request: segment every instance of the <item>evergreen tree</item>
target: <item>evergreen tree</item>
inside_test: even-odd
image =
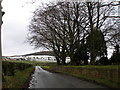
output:
[[[106,57],[107,55],[107,51],[106,42],[105,42],[103,33],[99,30],[93,30],[95,31],[91,32],[87,38],[87,44],[88,50],[91,56],[91,61],[90,62],[91,64],[95,64],[96,58],[97,56],[102,57]]]
[[[119,50],[119,46],[118,43],[115,47],[115,50],[111,58],[111,63],[114,64],[120,64],[120,54]]]

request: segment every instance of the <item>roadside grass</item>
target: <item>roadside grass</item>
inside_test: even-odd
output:
[[[118,88],[116,89],[120,88],[120,83],[118,82],[119,83],[115,82],[112,81],[107,79],[107,76],[105,76],[106,78],[91,77],[88,76],[90,74],[88,73],[87,72],[88,75],[87,76],[85,75],[79,74],[79,70],[77,74],[77,72],[73,72],[77,69],[83,68],[86,69],[93,69],[102,71],[103,69],[106,70],[114,70],[112,71],[117,70],[120,68],[120,65],[108,65],[104,66],[100,65],[102,66],[98,65],[100,66],[92,65],[84,65],[84,66],[42,66],[43,69],[54,72],[57,72],[69,75],[77,77],[88,81],[94,82],[98,84],[99,84],[112,88]],[[66,67],[67,67],[67,69],[69,68],[70,69],[72,68],[74,70],[71,72],[69,71],[71,70],[65,70]]]
[[[24,86],[24,85],[30,76],[31,72],[35,69],[33,67],[29,67],[31,68],[28,68],[22,71],[17,71],[14,76],[4,76],[5,81],[1,84],[3,84],[3,88],[23,88]]]
[[[67,67],[80,68],[90,68],[103,69],[120,69],[120,65],[89,65],[77,66],[72,66],[68,65],[70,66],[65,66],[63,67]]]
[[[41,68],[48,69],[51,67],[49,66],[41,66]]]
[[[92,76],[92,78],[78,74],[65,72],[58,71],[58,72],[69,75],[77,77],[81,79],[82,79],[92,82],[102,85],[103,85],[110,88],[117,88],[115,89],[120,88],[120,83],[116,83],[112,81],[105,79],[97,78],[93,78]]]
[[[12,72],[13,70],[12,69],[14,68],[14,75],[10,76],[6,75],[4,75],[6,73],[3,73],[3,79],[4,78],[2,82],[3,89],[8,88],[27,88],[26,85],[27,84],[29,84],[29,82],[31,75],[32,74],[34,70],[34,66],[40,65],[41,66],[48,66],[46,65],[51,66],[53,66],[57,64],[54,62],[48,62],[34,61],[21,61],[15,60],[11,60],[9,61],[3,61],[3,68],[5,69],[2,69],[7,71],[4,71],[8,73],[8,68],[10,68],[9,72]],[[19,65],[26,65],[24,64],[29,65],[30,63],[31,66],[27,68],[23,69],[25,70],[20,70],[18,69]],[[11,67],[9,67],[8,66],[9,63],[9,66],[11,66]],[[14,65],[16,66],[14,67],[13,67]],[[13,65],[13,66],[12,66],[10,65]],[[7,66],[7,70],[6,68]]]

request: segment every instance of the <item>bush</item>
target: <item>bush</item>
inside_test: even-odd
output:
[[[111,58],[111,63],[114,64],[120,64],[120,53],[113,53],[113,54]]]
[[[15,65],[13,63],[3,62],[2,62],[2,69],[3,75],[12,76],[14,76],[15,68],[14,70],[15,66],[14,68]]]
[[[28,84],[30,83],[28,83],[30,79],[32,72],[33,74],[34,69],[35,68],[32,67],[28,68],[22,71],[16,71],[14,76],[3,76],[4,80],[2,82],[2,90],[6,90],[6,89],[10,90],[8,89],[13,90],[22,90],[23,89],[24,90],[24,88],[27,89],[28,88]]]
[[[14,76],[15,72],[15,71],[20,70],[20,71],[32,66],[32,64],[23,63],[17,62],[19,63],[14,62],[4,61],[2,63],[2,71],[3,75],[8,76]]]
[[[100,64],[103,65],[110,65],[110,62],[107,57],[101,57],[99,61]]]

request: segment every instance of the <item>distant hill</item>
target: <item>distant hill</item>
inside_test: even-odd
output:
[[[38,52],[27,54],[21,56],[25,56],[38,55],[47,55],[54,56],[54,52],[52,51],[40,51],[42,52]]]

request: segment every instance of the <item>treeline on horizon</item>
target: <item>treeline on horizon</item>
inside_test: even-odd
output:
[[[120,44],[120,19],[115,16],[111,17],[112,13],[117,13],[117,11],[116,7],[119,8],[119,2],[58,2],[56,3],[52,3],[38,7],[34,12],[34,15],[29,26],[28,41],[30,44],[35,46],[35,48],[39,48],[43,47],[48,49],[54,51],[58,66],[59,65],[66,65],[66,57],[70,57],[70,65],[88,65],[88,60],[90,60],[90,64],[93,65],[103,65],[120,64],[120,50],[119,52]],[[114,51],[112,56],[108,61],[107,54],[107,50],[110,46],[114,47]],[[99,57],[98,61],[97,57]]]

